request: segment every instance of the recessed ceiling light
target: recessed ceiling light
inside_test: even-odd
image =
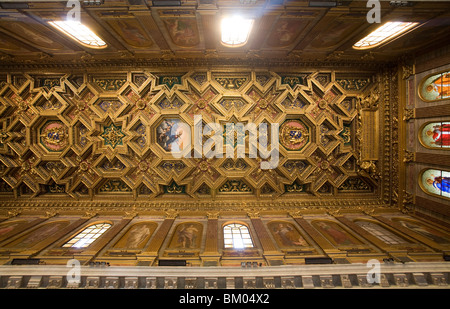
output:
[[[29,9],[29,7],[28,3],[21,2],[17,3],[1,2],[0,5],[1,8],[4,9]]]
[[[160,7],[167,6],[181,6],[181,0],[155,0],[157,1],[152,1],[152,5],[156,7],[156,6]]]
[[[67,21],[64,20],[60,21],[53,21],[49,22],[49,24],[84,46],[91,48],[104,48],[108,45],[91,30],[88,27],[77,21]]]
[[[318,1],[309,1],[309,6],[312,7],[335,7],[339,5],[340,4],[336,1],[328,1],[320,0]]]
[[[375,47],[395,38],[396,37],[415,27],[420,23],[417,22],[387,22],[353,45],[353,48],[358,49],[367,49]]]
[[[249,37],[253,23],[253,19],[245,19],[239,16],[235,16],[222,19],[221,28],[221,38],[222,44],[228,47],[239,47],[245,45]]]

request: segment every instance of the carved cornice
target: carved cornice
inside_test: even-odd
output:
[[[178,58],[170,59],[161,58],[149,59],[147,58],[135,59],[134,58],[113,60],[85,59],[82,61],[57,61],[53,59],[45,59],[24,61],[14,58],[9,59],[0,64],[0,71],[10,72],[13,71],[56,70],[77,70],[92,69],[104,71],[112,69],[116,70],[142,68],[192,68],[221,66],[234,67],[238,66],[251,67],[260,67],[271,68],[275,67],[292,68],[301,68],[305,67],[312,68],[347,68],[362,69],[372,71],[376,71],[384,67],[394,65],[393,63],[380,62],[374,61],[357,61],[341,59],[332,59],[324,61],[314,60],[304,60],[297,58],[288,57],[284,58],[269,58],[265,59],[249,57],[250,58],[206,58],[186,58],[182,59]]]
[[[126,216],[142,212],[149,211],[163,212],[169,217],[174,218],[182,211],[209,212],[214,219],[219,214],[226,211],[243,212],[250,214],[257,214],[263,211],[291,212],[295,215],[298,211],[311,210],[336,211],[339,209],[367,209],[383,207],[391,207],[378,199],[363,199],[359,198],[353,200],[347,199],[335,199],[315,201],[261,201],[247,202],[244,208],[242,202],[227,202],[217,201],[213,202],[191,201],[176,202],[169,205],[166,201],[154,202],[150,202],[128,201],[112,203],[95,201],[88,201],[84,202],[76,201],[68,201],[64,203],[52,201],[35,201],[30,202],[12,201],[2,203],[2,210],[7,213],[9,212],[14,213],[18,211],[40,211],[52,213],[69,212],[85,212],[84,218],[91,218],[97,215],[99,210],[103,212],[125,212]]]

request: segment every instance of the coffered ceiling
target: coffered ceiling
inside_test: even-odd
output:
[[[0,48],[2,63],[56,63],[100,61],[128,62],[143,59],[158,59],[170,61],[176,59],[247,59],[253,61],[264,59],[315,61],[339,60],[344,61],[392,61],[405,54],[427,49],[448,39],[450,31],[450,7],[447,1],[412,1],[410,6],[393,6],[387,1],[381,1],[381,22],[396,20],[421,22],[420,27],[388,44],[369,50],[354,50],[352,45],[380,24],[368,24],[366,17],[369,10],[366,1],[340,1],[337,7],[312,7],[306,0],[260,0],[250,1],[228,0],[187,0],[176,6],[155,6],[152,1],[140,0],[105,0],[101,5],[88,5],[81,1],[81,21],[97,33],[109,45],[104,49],[94,49],[81,46],[49,25],[48,21],[65,19],[70,9],[66,7],[67,1],[29,1],[14,8],[0,9]],[[222,17],[237,13],[255,19],[248,43],[242,47],[232,48],[223,46],[220,41],[220,22]]]
[[[396,20],[421,22],[420,27],[388,44],[364,51],[354,50],[351,45],[378,26],[367,23],[366,1],[346,1],[334,8],[310,7],[307,1],[225,1],[183,1],[181,6],[159,7],[148,1],[106,1],[100,5],[81,5],[81,19],[107,43],[106,49],[85,48],[53,28],[47,21],[64,19],[69,11],[64,1],[28,2],[19,7],[0,10],[0,197],[3,209],[26,206],[37,207],[79,205],[110,207],[122,203],[133,207],[238,210],[245,203],[268,209],[297,209],[304,207],[372,207],[397,204],[398,200],[398,103],[399,99],[397,66],[384,65],[410,53],[421,52],[446,41],[450,28],[448,2],[413,2],[413,6],[397,7],[382,1],[382,21]],[[252,158],[247,151],[243,157],[196,157],[194,145],[188,145],[189,135],[187,128],[193,129],[195,115],[203,116],[203,124],[214,123],[224,130],[228,123],[279,124],[279,134],[267,134],[279,138],[279,163],[272,169],[260,169],[263,157]],[[225,47],[220,42],[219,24],[222,17],[237,12],[254,18],[255,22],[247,44],[238,48]],[[176,131],[169,134],[167,129],[182,123],[188,140],[182,140]],[[175,158],[170,147],[178,147],[192,156]],[[249,144],[249,135],[241,137]]]
[[[163,70],[106,72],[91,70],[87,73],[44,72],[12,73],[0,75],[0,199],[4,208],[11,202],[42,201],[43,207],[63,202],[66,206],[76,201],[95,201],[109,205],[122,202],[134,206],[155,203],[167,207],[173,202],[196,208],[204,202],[211,208],[224,209],[223,202],[265,203],[270,208],[282,205],[313,207],[366,207],[389,204],[397,184],[398,171],[398,135],[390,133],[397,127],[397,119],[391,116],[398,107],[396,99],[396,73],[389,71],[375,74],[369,71],[354,72],[317,70],[277,71],[240,69],[201,69],[172,73]],[[249,124],[256,128],[237,129],[228,137],[229,125],[242,126]]]

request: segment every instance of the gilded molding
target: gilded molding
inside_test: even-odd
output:
[[[260,215],[261,216],[259,212],[248,212],[247,214],[250,219],[260,219]]]
[[[338,209],[328,210],[327,213],[328,214],[333,217],[335,217],[342,216],[341,211],[341,210],[339,207]]]
[[[408,121],[414,118],[415,118],[415,109],[404,109],[403,115],[404,113],[403,119],[404,121]]]
[[[373,88],[368,95],[362,95],[357,98],[360,100],[360,108],[371,109],[378,109],[378,106],[380,99],[381,92],[376,88]]]
[[[220,216],[220,212],[208,212],[207,214],[207,218],[210,219],[218,219]]]
[[[46,211],[45,214],[45,218],[50,218],[54,217],[58,215],[58,212],[57,211],[53,211],[49,210],[51,211]]]
[[[303,212],[301,211],[292,211],[288,213],[290,214],[289,215],[293,218],[303,218]]]
[[[71,211],[85,213],[84,218],[91,218],[97,215],[100,210],[106,212],[114,212],[135,211],[139,213],[147,211],[167,212],[168,216],[172,217],[177,215],[178,211],[209,212],[239,211],[248,212],[277,211],[285,212],[315,210],[321,210],[325,211],[336,208],[349,209],[359,209],[359,207],[371,208],[372,207],[389,207],[389,204],[384,203],[378,199],[363,199],[359,198],[354,200],[344,199],[334,199],[315,201],[308,200],[302,201],[295,200],[289,201],[262,201],[246,202],[245,208],[240,201],[231,202],[217,201],[213,203],[198,201],[186,201],[169,204],[165,201],[155,202],[146,202],[132,201],[119,203],[115,203],[104,201],[92,201],[88,202],[70,201],[62,204],[57,202],[48,200],[44,201],[22,202],[5,202],[2,206],[3,211],[7,212],[42,211],[69,212]],[[177,210],[169,210],[172,208]]]
[[[86,211],[82,217],[80,218],[86,219],[90,219],[98,215],[98,213],[94,212]]]
[[[407,65],[403,65],[402,68],[402,79],[405,80],[409,78],[411,76],[415,74],[415,66],[414,64],[411,64]]]
[[[126,211],[124,217],[122,218],[127,219],[132,219],[137,216],[139,215],[139,213],[135,211]]]
[[[170,209],[165,212],[165,218],[168,219],[174,219],[179,215],[178,211],[177,211],[173,209]],[[175,208],[178,209],[180,208]]]
[[[415,195],[404,190],[403,192],[402,209],[401,211],[404,213],[409,214],[413,214],[415,209]]]
[[[404,155],[403,162],[405,163],[409,163],[415,161],[415,152],[409,151],[405,149],[404,151]]]
[[[8,211],[6,215],[7,218],[12,218],[20,215],[22,213],[18,211]]]
[[[17,58],[12,56],[5,57],[4,61],[0,66],[0,71],[8,72],[17,71],[26,71],[67,70],[80,70],[93,69],[98,71],[125,70],[138,68],[187,68],[212,67],[230,66],[234,67],[238,66],[245,67],[266,67],[274,68],[278,67],[289,68],[344,68],[359,69],[363,67],[374,72],[386,66],[386,62],[368,61],[363,60],[359,61],[340,59],[341,53],[330,54],[327,61],[312,60],[304,61],[294,53],[292,57],[263,59],[247,57],[240,58],[224,57],[218,58],[215,50],[211,51],[206,51],[205,57],[199,58],[175,58],[172,51],[163,51],[163,57],[159,58],[122,58],[115,60],[96,59],[93,55],[86,52],[81,56],[73,61],[58,61],[55,59],[49,59],[31,60],[24,62]]]

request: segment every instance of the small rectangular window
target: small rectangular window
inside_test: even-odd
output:
[[[231,47],[239,47],[244,45],[247,43],[253,24],[253,19],[245,19],[241,17],[237,16],[227,17],[222,20],[221,27],[221,41],[224,46]]]
[[[85,46],[91,48],[104,48],[108,45],[90,29],[82,23],[75,21],[67,21],[61,20],[63,21],[50,21],[49,24],[57,29],[72,39]]]
[[[358,49],[367,49],[375,47],[395,38],[409,30],[410,30],[417,26],[420,23],[414,22],[387,22],[376,29],[369,34],[365,37],[353,45],[353,48]]]

